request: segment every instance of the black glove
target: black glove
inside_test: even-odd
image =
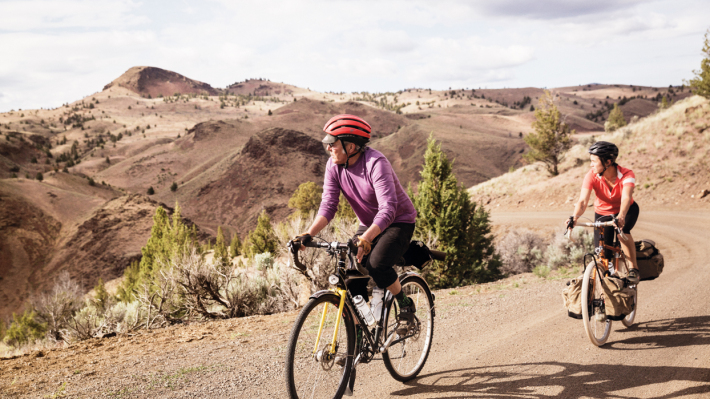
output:
[[[569,229],[573,228],[575,224],[574,217],[572,216],[570,216],[567,222],[567,229]]]
[[[311,242],[312,241],[312,237],[311,235],[307,233],[302,233],[304,234],[297,235],[292,241],[299,243],[304,246]]]

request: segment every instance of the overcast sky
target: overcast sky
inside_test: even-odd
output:
[[[703,34],[710,26],[710,0],[639,1],[631,0],[562,0],[310,1],[180,1],[8,1],[0,0],[0,110],[55,107],[97,92],[132,66],[148,65],[171,70],[219,88],[249,78],[266,78],[320,91],[393,91],[414,87],[441,89],[453,88],[556,87],[592,83],[611,83],[663,86],[682,84],[700,66]]]

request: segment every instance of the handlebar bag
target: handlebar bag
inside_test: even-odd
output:
[[[563,300],[563,304],[568,313],[569,318],[582,319],[581,300],[581,289],[582,287],[583,275],[580,276],[568,282],[562,293]]]
[[[640,280],[652,280],[658,277],[662,273],[664,266],[664,257],[656,247],[654,241],[646,239],[635,242],[636,250],[636,257],[640,275]]]

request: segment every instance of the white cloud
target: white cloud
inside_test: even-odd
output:
[[[134,13],[138,5],[131,1],[90,1],[78,0],[72,1],[28,0],[20,1],[5,1],[0,4],[0,26],[7,31],[26,31],[56,29],[79,28],[85,29],[89,28],[100,29],[123,27],[141,24],[149,22],[149,18]]]
[[[220,88],[249,77],[262,77],[323,91],[390,91],[408,87],[491,86],[550,86],[614,80],[618,83],[669,85],[678,83],[699,66],[702,34],[707,27],[706,15],[710,15],[710,3],[699,0],[663,0],[651,2],[601,0],[596,2],[552,0],[525,2],[509,0],[439,0],[346,1],[300,0],[231,1],[227,0],[167,2],[33,0],[0,2],[0,54],[6,55],[0,63],[0,110],[54,106],[91,94],[132,66],[149,65],[169,69]],[[647,69],[648,64],[658,65],[658,70]],[[658,64],[657,56],[664,55],[663,62]]]

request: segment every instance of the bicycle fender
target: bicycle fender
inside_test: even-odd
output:
[[[310,296],[309,299],[316,299],[324,296],[329,294],[334,296],[338,298],[340,298],[340,296],[334,292],[329,290],[320,290]]]

